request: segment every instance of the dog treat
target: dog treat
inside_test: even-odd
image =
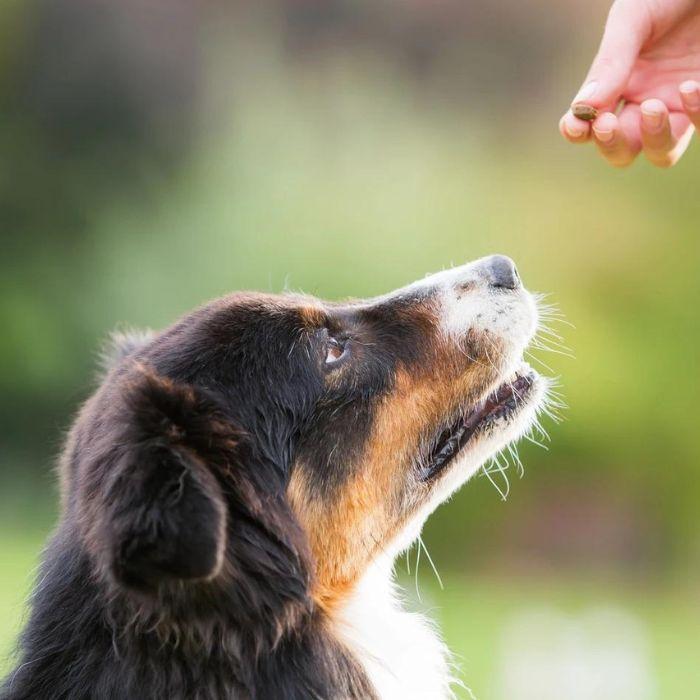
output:
[[[597,116],[598,112],[596,108],[586,104],[580,103],[572,105],[572,111],[573,115],[579,119],[586,121],[590,121],[594,120]]]

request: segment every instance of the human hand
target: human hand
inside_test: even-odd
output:
[[[611,164],[618,167],[630,165],[641,150],[654,165],[668,167],[676,163],[688,146],[695,126],[700,130],[700,0],[616,0],[611,8],[600,47],[581,89],[571,104],[582,103],[597,108],[598,115],[592,123],[576,118],[569,109],[560,121],[559,128],[563,136],[572,143],[595,142],[602,156]]]

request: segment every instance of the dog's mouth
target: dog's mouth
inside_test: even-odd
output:
[[[420,472],[421,481],[427,481],[433,479],[446,468],[477,434],[484,433],[497,424],[506,424],[523,408],[537,378],[537,373],[528,366],[524,365],[484,399],[458,415],[454,422],[446,428],[438,435]]]

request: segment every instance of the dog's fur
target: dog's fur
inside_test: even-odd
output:
[[[54,698],[183,698],[218,699],[444,698],[450,695],[448,661],[442,642],[425,619],[402,610],[393,591],[392,562],[416,538],[427,516],[493,454],[528,429],[546,386],[537,374],[516,408],[484,424],[443,470],[430,470],[431,451],[447,428],[501,385],[516,371],[537,323],[534,301],[519,283],[500,285],[493,258],[435,275],[390,295],[363,302],[329,304],[301,295],[234,294],[202,306],[162,333],[120,339],[99,388],[81,411],[70,434],[60,465],[63,515],[48,546],[33,596],[30,619],[22,636],[18,667],[6,678],[0,696],[6,700]]]

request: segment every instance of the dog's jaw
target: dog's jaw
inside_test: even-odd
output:
[[[497,341],[500,351],[490,360],[499,370],[481,398],[485,400],[502,385],[511,383],[516,377],[528,376],[527,391],[521,395],[516,392],[516,408],[474,435],[434,481],[430,497],[415,511],[398,534],[385,546],[369,567],[340,611],[337,628],[340,636],[362,664],[380,698],[424,699],[444,700],[455,697],[451,687],[461,683],[452,676],[450,653],[432,622],[422,615],[404,610],[393,577],[394,560],[416,541],[428,517],[442,503],[448,499],[492,457],[528,432],[534,423],[546,397],[549,382],[522,360],[524,351],[537,330],[538,316],[533,296],[522,287],[514,293],[497,296],[475,283],[469,290],[468,302],[459,290],[460,284],[469,288],[469,276],[479,277],[480,260],[470,265],[434,275],[394,294],[412,293],[421,288],[437,290],[440,298],[440,326],[446,342],[459,344],[468,332],[476,331]]]

